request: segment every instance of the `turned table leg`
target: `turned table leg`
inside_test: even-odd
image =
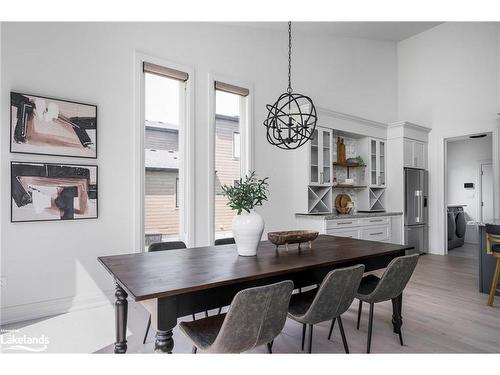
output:
[[[177,302],[175,297],[159,298],[157,304],[157,322],[156,329],[155,352],[158,353],[172,353],[174,347],[174,343],[172,330],[177,325]]]
[[[116,296],[115,307],[115,320],[116,340],[114,348],[114,353],[126,353],[127,349],[127,344],[126,335],[127,325],[128,303],[127,299],[128,295],[121,287],[118,283],[116,283],[115,298]]]

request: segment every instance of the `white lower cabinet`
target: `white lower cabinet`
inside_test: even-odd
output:
[[[366,217],[368,218],[336,219],[326,220],[326,234],[359,239],[386,242],[391,242],[391,217]]]
[[[361,231],[361,239],[385,242],[389,242],[390,238],[390,226],[388,225],[385,225],[381,226],[375,226],[364,228]]]
[[[347,217],[336,219],[322,219],[318,217],[297,217],[297,229],[303,229],[316,230],[324,234],[367,240],[401,244],[402,222],[401,215],[392,215],[390,216],[378,216],[358,218],[354,217],[351,218]]]
[[[326,230],[326,234],[331,235],[342,237],[347,237],[351,238],[360,239],[360,229],[358,228],[343,228],[341,229],[328,229]]]

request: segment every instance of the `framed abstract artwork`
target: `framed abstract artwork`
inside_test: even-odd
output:
[[[83,165],[18,162],[12,161],[11,166],[11,222],[50,221],[85,219],[94,219],[98,217],[98,192],[97,188],[98,170],[97,165]]]
[[[14,92],[10,92],[11,101],[10,118],[10,151],[14,153],[25,153],[87,158],[97,158],[97,106],[69,101],[25,94]]]

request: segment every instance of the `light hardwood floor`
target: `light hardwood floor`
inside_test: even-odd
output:
[[[401,348],[397,336],[392,331],[391,321],[392,307],[390,302],[377,304],[375,308],[372,353],[463,353],[500,352],[500,297],[492,308],[486,305],[487,295],[479,293],[477,283],[478,275],[477,258],[469,256],[444,256],[426,255],[420,257],[418,266],[405,292],[403,304],[403,334],[405,345]],[[48,352],[96,352],[107,353],[112,351],[114,317],[111,305],[105,307],[79,312],[75,312],[36,322],[26,322],[2,328],[20,329],[20,333],[43,332],[51,338]],[[129,333],[128,338],[129,352],[151,353],[154,345],[154,333],[150,332],[147,343],[143,346],[142,339],[147,320],[147,314],[141,306],[132,302],[129,305]],[[363,353],[365,349],[367,326],[367,311],[363,311],[361,329],[356,331],[357,301],[343,316],[344,330],[352,353]],[[275,353],[300,353],[301,325],[288,320],[283,332],[275,341],[273,349]],[[329,322],[314,327],[313,353],[344,353],[338,328],[334,329],[333,341],[327,341]],[[190,353],[191,345],[179,331],[174,330],[175,353]],[[264,353],[265,347],[253,351]]]

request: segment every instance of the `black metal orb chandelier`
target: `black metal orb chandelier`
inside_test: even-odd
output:
[[[267,138],[268,142],[282,149],[295,149],[301,146],[312,138],[316,125],[317,119],[317,115],[315,107],[311,99],[307,96],[297,93],[293,93],[291,85],[291,22],[288,22],[289,43],[288,64],[288,87],[286,92],[280,95],[275,103],[266,105],[268,112],[267,119],[263,122],[267,129]]]

